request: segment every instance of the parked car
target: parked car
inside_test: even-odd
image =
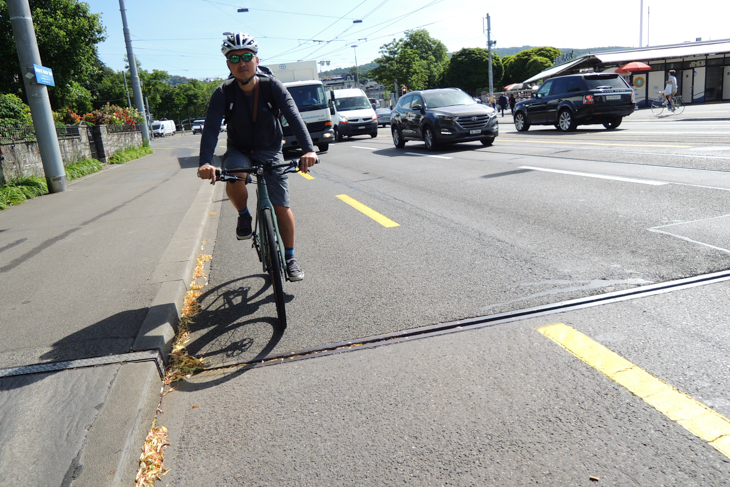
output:
[[[391,108],[378,108],[376,110],[377,122],[378,126],[384,126],[390,124],[391,114]]]
[[[203,119],[198,119],[193,122],[192,126],[192,130],[193,134],[202,133],[204,126],[205,120]]]
[[[612,73],[584,73],[553,78],[546,81],[529,99],[518,102],[513,112],[514,123],[518,131],[527,131],[531,125],[553,125],[559,130],[565,132],[574,130],[578,125],[591,124],[602,124],[608,129],[614,129],[621,124],[623,117],[630,115],[635,109],[634,91],[620,74]]]
[[[486,105],[477,103],[473,98],[458,88],[444,88],[410,92],[402,96],[391,114],[391,129],[394,145],[402,149],[408,140],[424,140],[427,150],[435,150],[441,145],[458,142],[479,141],[486,146],[492,145],[499,132],[497,113],[494,109]]]

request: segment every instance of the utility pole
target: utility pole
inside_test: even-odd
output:
[[[490,102],[492,102],[494,98],[493,89],[493,78],[492,55],[492,46],[496,45],[496,41],[491,41],[491,27],[490,16],[488,13],[486,14],[487,26],[486,30],[488,51],[489,64],[488,68],[489,86],[489,94]],[[484,24],[484,18],[483,21]]]
[[[150,141],[147,122],[147,118],[136,65],[136,59],[133,52],[130,33],[128,26],[125,7],[124,0],[119,0],[120,8],[122,19],[125,41],[129,63],[130,72],[134,98],[135,102],[135,107],[142,116],[145,121],[141,128],[143,140],[146,144]]]
[[[642,47],[643,37],[643,0],[640,0],[640,40],[639,45],[640,49]]]
[[[67,180],[59,145],[46,85],[38,82],[36,67],[43,68],[38,48],[29,4],[28,0],[8,0],[7,4],[23,79],[34,125],[49,193],[65,192],[67,188]],[[52,79],[46,82],[53,85]]]
[[[125,91],[127,99],[128,104],[128,108],[131,109],[132,108],[128,89],[126,78],[126,71],[122,69],[122,75],[124,83]]]

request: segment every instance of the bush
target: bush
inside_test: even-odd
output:
[[[4,94],[0,96],[0,125],[32,125],[32,120],[29,107],[17,96],[12,94]]]
[[[110,124],[119,125],[132,125],[142,123],[143,119],[139,114],[136,109],[132,109],[124,108],[107,103],[102,108],[86,114],[80,119],[92,125]]]
[[[54,112],[54,121],[61,124],[66,125],[74,125],[80,123],[81,117],[71,109],[67,106],[60,109],[56,112]]]

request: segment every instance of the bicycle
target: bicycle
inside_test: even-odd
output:
[[[655,116],[659,116],[667,105],[664,105],[664,98],[662,97],[663,91],[659,91],[656,98],[651,100],[650,107],[652,112]],[[684,110],[684,104],[681,95],[675,95],[672,95],[672,99],[671,104],[674,110],[670,112],[676,115],[681,114]]]
[[[257,204],[254,223],[252,229],[252,245],[256,250],[264,272],[269,274],[274,295],[279,323],[282,330],[286,329],[287,325],[285,302],[283,290],[283,277],[289,280],[285,272],[285,261],[283,245],[274,209],[269,197],[266,183],[263,174],[279,168],[285,168],[284,174],[298,171],[299,160],[294,160],[281,164],[274,164],[271,160],[251,167],[227,170],[216,170],[216,180],[231,183],[237,181],[245,181],[248,177],[239,177],[234,174],[241,173],[256,176],[257,194]]]

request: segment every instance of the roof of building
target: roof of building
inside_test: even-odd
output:
[[[588,65],[622,63],[634,61],[645,61],[656,59],[678,58],[726,53],[730,53],[730,39],[706,41],[660,46],[654,46],[629,50],[611,51],[584,55],[574,60],[547,69],[523,82],[528,83],[549,78],[565,72],[579,65]]]

